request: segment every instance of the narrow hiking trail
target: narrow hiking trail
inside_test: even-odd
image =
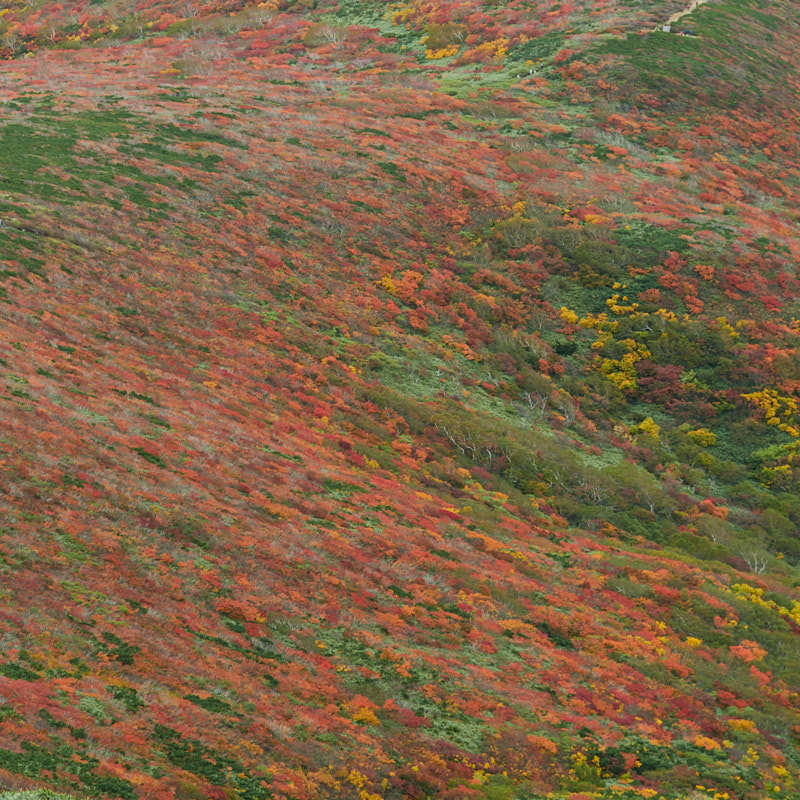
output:
[[[667,25],[672,25],[685,16],[689,15],[699,7],[710,1],[708,0],[692,0],[689,6],[685,9],[672,15],[664,24]]]

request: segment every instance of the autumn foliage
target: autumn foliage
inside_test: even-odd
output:
[[[800,637],[800,306],[796,119],[798,3],[716,0],[681,20],[694,35],[655,30],[680,4],[336,0],[11,2],[0,11],[0,568],[0,787],[47,787],[81,796],[157,800],[311,798],[795,798],[800,792]]]

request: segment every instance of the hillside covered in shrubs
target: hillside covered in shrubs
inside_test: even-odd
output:
[[[5,0],[0,18],[0,789],[131,800],[424,800],[756,799],[800,797],[800,23],[796,0],[709,0],[672,22],[685,0],[400,0],[75,0]]]

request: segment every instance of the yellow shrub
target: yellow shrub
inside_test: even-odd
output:
[[[705,428],[698,428],[698,429],[687,432],[686,436],[694,442],[694,443],[704,447],[713,446],[716,441],[716,434]]]
[[[579,319],[577,313],[571,310],[564,306],[562,306],[560,310],[560,315],[561,319],[571,324],[577,323]]]
[[[659,441],[661,427],[650,417],[648,417],[637,426],[640,433],[657,442]]]
[[[369,725],[378,725],[380,724],[379,720],[373,711],[367,708],[360,708],[354,712],[352,716],[353,721]]]
[[[458,53],[459,47],[456,43],[437,50],[430,49],[426,49],[426,58],[430,60],[435,60],[454,56]]]
[[[711,738],[700,735],[698,735],[693,742],[695,746],[703,748],[707,750],[716,750],[720,749],[720,744]]]
[[[739,732],[753,733],[754,734],[759,732],[754,722],[748,719],[738,718],[728,719],[728,726],[733,730]]]

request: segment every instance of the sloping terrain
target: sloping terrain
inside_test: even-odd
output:
[[[692,37],[654,31],[684,3],[414,2],[102,2],[6,3],[0,15],[0,569],[0,786],[16,789],[47,787],[81,796],[165,800],[293,798],[796,798],[800,792],[800,451],[799,110],[800,4],[788,1],[712,0],[681,19]]]

